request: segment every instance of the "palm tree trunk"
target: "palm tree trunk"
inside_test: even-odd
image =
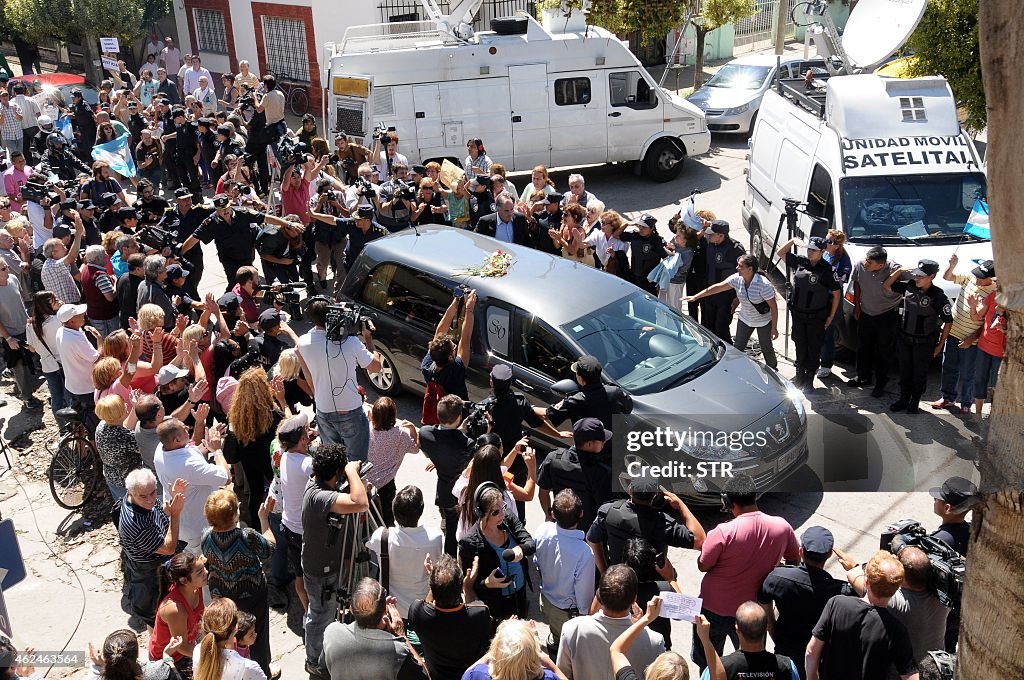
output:
[[[981,457],[981,482],[986,502],[974,515],[959,645],[958,679],[1024,678],[1024,559],[1024,440],[1021,417],[1024,412],[1024,272],[1019,265],[1024,254],[1024,231],[1016,225],[1024,205],[1024,158],[1017,143],[1024,133],[1024,85],[1018,76],[1024,66],[1024,45],[1019,32],[1019,18],[1024,12],[1024,0],[981,0],[979,15],[982,70],[988,106],[989,141],[987,154],[991,224],[1001,300],[1008,311],[1007,346],[993,406],[988,437]]]

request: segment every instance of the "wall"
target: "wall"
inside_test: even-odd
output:
[[[728,59],[733,56],[734,36],[734,28],[732,24],[728,24],[710,32],[705,38],[704,51],[704,63],[717,60]],[[681,56],[684,60],[684,65],[693,66],[696,43],[695,31],[692,25],[688,25],[685,32],[685,36],[676,54],[677,59]],[[675,48],[678,37],[677,31],[669,32],[666,41],[666,53],[670,53]]]

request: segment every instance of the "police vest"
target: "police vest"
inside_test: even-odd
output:
[[[948,306],[948,302],[943,294],[932,286],[925,292],[910,286],[903,298],[903,314],[900,328],[903,333],[916,338],[930,338],[938,334],[940,329],[940,320],[939,315],[943,304]]]
[[[662,517],[657,517],[656,523],[641,522],[640,513],[635,505],[624,499],[608,504],[598,513],[598,517],[603,516],[606,539],[604,547],[606,561],[609,566],[623,562],[625,546],[630,538],[643,538],[652,544],[658,553],[663,553],[667,546]]]
[[[815,266],[810,268],[800,264],[793,273],[793,285],[789,303],[792,311],[803,314],[814,314],[827,309],[831,293],[824,276],[831,271],[828,265],[824,268]]]

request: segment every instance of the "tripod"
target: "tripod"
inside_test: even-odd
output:
[[[341,565],[334,588],[338,604],[338,619],[347,622],[346,615],[356,583],[362,578],[375,576],[369,550],[365,544],[376,530],[384,525],[380,504],[379,494],[375,488],[368,486],[369,506],[367,511],[332,517],[332,523],[340,533],[340,545]],[[365,464],[360,472],[362,477],[369,470],[369,464]]]

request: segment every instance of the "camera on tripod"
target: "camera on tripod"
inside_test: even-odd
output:
[[[881,535],[880,548],[896,555],[905,547],[912,546],[920,548],[928,557],[932,568],[930,589],[944,606],[951,607],[958,605],[961,599],[965,575],[966,563],[963,557],[943,541],[929,536],[924,528],[916,519],[903,519],[888,526]]]
[[[326,325],[326,336],[329,341],[340,342],[352,336],[359,335],[368,322],[374,320],[374,315],[370,314],[364,306],[353,303],[335,303],[328,306]]]
[[[492,412],[497,399],[492,396],[478,402],[463,402],[463,418],[464,430],[471,439],[475,439],[488,431],[489,425],[487,416]]]

